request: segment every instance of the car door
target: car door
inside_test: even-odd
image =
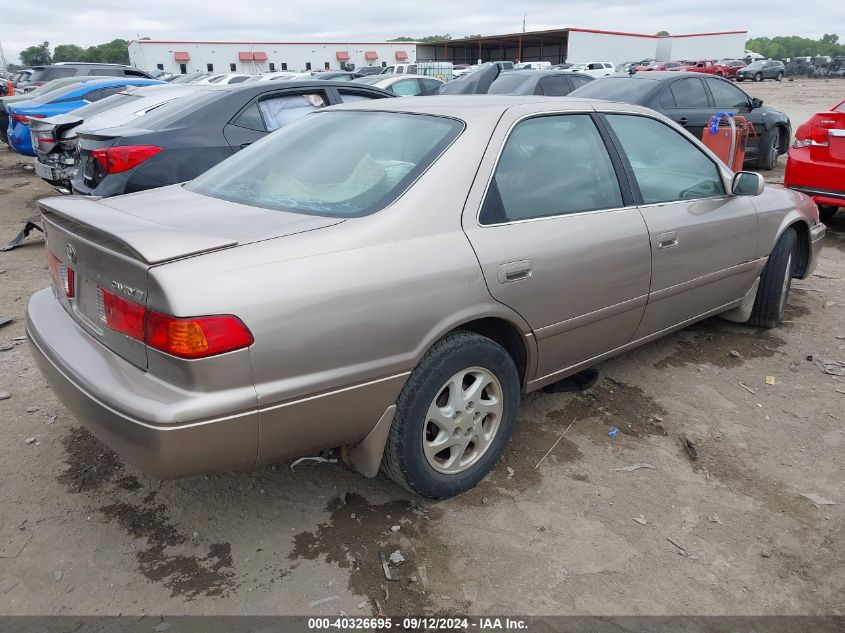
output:
[[[708,123],[715,110],[708,97],[702,78],[696,77],[689,77],[669,82],[659,97],[664,114],[677,123],[695,137],[700,139],[704,128]]]
[[[325,90],[305,88],[297,90],[275,91],[261,95],[253,99],[236,114],[224,128],[224,136],[233,150],[237,151],[262,138],[267,134],[313,111],[330,104]]]
[[[511,108],[501,120],[489,144],[464,210],[463,226],[479,260],[488,287],[493,297],[520,313],[533,329],[538,349],[537,377],[548,382],[557,374],[629,342],[643,315],[650,279],[650,248],[646,226],[626,187],[620,186],[617,171],[591,113],[552,113],[526,116],[527,108]]]
[[[729,197],[724,175],[717,163],[694,142],[670,125],[651,117],[635,114],[607,113],[605,119],[619,143],[623,160],[630,169],[641,211],[647,225],[651,242],[652,272],[648,304],[636,337],[642,338],[715,311],[732,302],[745,296],[760,268],[757,252],[757,213],[749,197]]]

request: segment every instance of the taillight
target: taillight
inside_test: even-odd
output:
[[[99,288],[101,298],[100,317],[106,327],[143,342],[148,346],[178,357],[189,359],[199,359],[247,347],[255,341],[252,334],[243,322],[233,315],[221,315],[185,318],[174,317],[150,310],[141,305]]]
[[[119,147],[100,148],[92,150],[91,154],[94,160],[98,162],[104,174],[111,174],[124,172],[135,167],[160,152],[162,148],[155,146],[117,146]]]
[[[12,114],[11,119],[17,122],[25,124],[29,124],[29,119],[34,118],[45,118],[44,114],[25,115],[21,114]]]
[[[53,253],[48,250],[48,263],[53,278],[58,287],[63,291],[68,298],[74,297],[74,271],[59,260]]]
[[[815,147],[829,147],[829,131],[828,129],[805,123],[800,126],[796,131],[795,139],[793,141],[792,146],[796,148],[801,148],[810,146]]]

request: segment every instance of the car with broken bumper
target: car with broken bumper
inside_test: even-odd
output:
[[[495,465],[516,425],[521,394],[542,388],[601,361],[717,313],[759,327],[775,327],[783,315],[792,279],[812,273],[825,230],[813,201],[801,193],[765,184],[757,173],[732,173],[710,151],[665,117],[643,107],[566,98],[479,96],[376,100],[317,111],[267,136],[187,184],[105,199],[65,197],[40,200],[53,285],[29,299],[26,328],[36,362],[61,400],[95,436],[146,471],[164,477],[245,466],[337,448],[352,467],[371,477],[381,470],[414,493],[437,498],[471,489]]]

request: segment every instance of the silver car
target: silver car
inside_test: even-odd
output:
[[[36,361],[63,402],[100,440],[146,471],[165,477],[244,466],[341,447],[345,461],[369,477],[381,469],[402,486],[427,497],[447,497],[470,489],[494,466],[515,427],[521,395],[717,313],[759,327],[775,327],[782,317],[792,279],[812,274],[825,230],[813,201],[799,193],[764,184],[758,173],[731,173],[712,153],[669,120],[640,106],[560,98],[459,96],[367,101],[321,110],[266,137],[187,184],[107,199],[55,198],[40,201],[54,286],[32,295],[26,325]]]

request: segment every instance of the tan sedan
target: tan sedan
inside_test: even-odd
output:
[[[443,498],[470,489],[494,466],[515,427],[521,395],[716,313],[759,327],[774,327],[783,315],[791,280],[812,273],[825,230],[813,201],[799,193],[764,184],[757,173],[732,173],[696,140],[654,111],[622,104],[536,97],[441,97],[360,102],[311,114],[247,148],[188,184],[107,199],[56,198],[40,201],[54,286],[29,300],[27,328],[36,361],[66,405],[97,437],[143,469],[164,477],[233,468],[341,447],[348,463],[370,477],[380,468],[400,484],[421,495]]]

